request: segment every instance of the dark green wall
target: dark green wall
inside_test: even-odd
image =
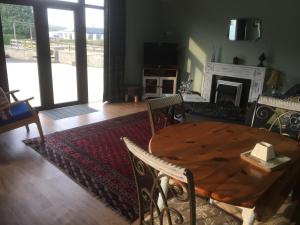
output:
[[[126,39],[126,49],[125,72],[125,83],[128,85],[141,85],[142,81],[143,50],[143,43],[149,41],[149,42],[157,40],[159,28],[159,0],[127,0],[127,15],[126,28],[127,32]]]
[[[203,69],[206,62],[211,59],[213,48],[215,48],[216,58],[219,62],[226,63],[232,63],[232,59],[236,56],[242,59],[244,65],[256,65],[259,63],[258,58],[263,51],[267,57],[265,65],[283,72],[283,83],[282,92],[296,83],[300,83],[300,59],[299,55],[300,49],[300,1],[296,0],[287,0],[283,2],[280,0],[266,0],[262,1],[258,0],[223,0],[225,1],[214,0],[127,0],[127,29],[126,52],[125,80],[126,84],[141,84],[142,79],[141,72],[143,61],[143,43],[149,41],[174,41],[180,43],[180,66],[181,76],[185,77],[188,71],[195,80],[194,86],[196,90],[200,91]],[[236,17],[256,17],[262,19],[262,39],[255,42],[240,41],[234,42],[229,41],[226,37],[229,19]]]
[[[299,55],[300,49],[300,1],[296,0],[288,0],[284,1],[278,0],[247,0],[226,0],[222,1],[218,0],[161,0],[160,9],[160,33],[168,32],[170,41],[175,41],[180,43],[181,61],[181,71],[184,76],[187,71],[191,73],[195,80],[195,90],[200,89],[203,71],[203,67],[207,61],[211,59],[212,51],[214,45],[218,53],[216,57],[221,63],[232,63],[233,57],[237,56],[243,59],[245,65],[258,65],[258,56],[263,52],[267,55],[266,66],[282,71],[284,77],[282,91],[296,83],[300,83],[300,59]],[[248,42],[244,41],[230,42],[226,36],[229,19],[235,17],[256,17],[262,19],[262,40],[255,42]]]

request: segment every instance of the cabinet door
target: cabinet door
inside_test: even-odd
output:
[[[144,92],[144,96],[151,97],[158,97],[160,94],[160,89],[159,85],[160,79],[159,77],[150,77],[144,76],[143,81]]]
[[[176,92],[176,77],[161,77],[160,79],[161,93],[162,95],[167,94],[175,94]]]

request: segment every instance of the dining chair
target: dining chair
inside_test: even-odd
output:
[[[15,93],[19,91],[20,90],[13,90],[15,91],[10,91],[3,93],[7,96],[8,102],[8,104],[6,104],[1,108],[0,106],[0,110],[2,114],[3,113],[7,114],[7,118],[3,118],[3,116],[0,120],[0,133],[3,133],[20,127],[25,126],[27,131],[28,133],[29,131],[29,124],[34,123],[36,124],[39,132],[40,137],[42,142],[44,142],[44,137],[42,128],[38,114],[36,110],[32,108],[29,102],[34,97],[23,100],[19,100],[16,96]],[[11,96],[13,100],[13,102],[11,102],[9,96]]]
[[[251,126],[266,128],[269,131],[273,131],[278,132],[281,134],[290,136],[299,140],[300,138],[300,104],[299,100],[283,99],[265,96],[259,96],[254,110],[252,119]]]
[[[195,196],[195,189],[193,175],[190,170],[167,162],[142,149],[126,137],[121,138],[127,147],[135,179],[139,205],[139,218],[134,224],[144,225],[149,224],[171,225],[176,224],[192,225],[199,224],[203,225],[210,224],[226,224],[230,225],[241,224],[240,220],[228,214],[216,206],[209,204],[207,200]],[[162,185],[161,180],[166,177],[175,181],[164,187]],[[162,196],[162,201],[163,203],[161,207],[157,204],[158,196]]]
[[[176,95],[172,95],[164,97],[159,98],[149,99],[146,101],[149,115],[152,134],[154,135],[156,131],[165,127],[169,125],[178,123],[185,120],[185,114],[184,103],[181,95],[179,94],[174,94]]]

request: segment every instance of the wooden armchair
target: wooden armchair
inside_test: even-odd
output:
[[[166,126],[180,122],[184,120],[185,120],[185,112],[183,100],[181,95],[179,94],[175,94],[177,95],[172,95],[170,96],[152,99],[150,99],[146,101],[148,109],[152,134],[154,135],[156,131]]]
[[[0,133],[2,133],[24,126],[26,127],[27,132],[29,132],[29,127],[28,125],[32,123],[36,123],[40,136],[42,142],[44,142],[44,137],[43,132],[39,118],[38,113],[35,109],[33,109],[29,103],[29,100],[32,100],[33,98],[34,97],[23,100],[18,100],[18,98],[14,94],[20,90],[13,90],[15,91],[10,91],[5,93],[5,95],[6,93],[8,100],[11,95],[13,102],[9,102],[8,107],[9,115],[10,113],[9,118],[5,119],[0,119]],[[4,108],[0,106],[0,110],[4,110]]]
[[[300,104],[299,100],[297,101],[292,101],[288,99],[283,100],[278,98],[263,96],[259,96],[258,100],[253,114],[251,126],[266,128],[267,130],[272,131],[278,132],[281,134],[290,136],[298,140],[300,139]]]
[[[124,136],[123,140],[128,150],[131,163],[136,183],[139,205],[139,219],[135,224],[143,225],[147,224],[160,225],[171,225],[180,224],[184,225],[209,224],[229,224],[234,225],[241,224],[239,220],[226,213],[217,207],[209,204],[206,200],[195,196],[195,189],[193,175],[190,170],[167,162],[151,154],[140,148],[127,138]],[[165,178],[171,179],[175,181],[164,187],[163,186],[161,180]],[[159,195],[162,200],[162,204],[158,206],[157,202]]]

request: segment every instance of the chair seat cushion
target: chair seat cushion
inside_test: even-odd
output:
[[[204,199],[196,197],[196,225],[235,225],[242,224],[241,220],[238,219],[230,215],[218,207],[210,204]],[[185,202],[181,202],[174,198],[173,198],[168,201],[169,208],[173,208],[177,210],[182,215],[184,222],[178,224],[185,225],[190,225],[189,215],[190,211],[189,201]],[[169,225],[166,215],[164,218],[163,225]],[[173,224],[176,224],[176,216],[174,213],[172,216],[173,220]],[[159,225],[159,219],[155,217],[154,222],[155,225]],[[150,218],[149,214],[146,218],[147,224],[151,224],[150,222]]]
[[[22,102],[15,105],[10,106],[11,118],[7,120],[0,120],[0,125],[4,125],[12,123],[29,117],[32,116],[32,113],[27,103],[26,102]]]

